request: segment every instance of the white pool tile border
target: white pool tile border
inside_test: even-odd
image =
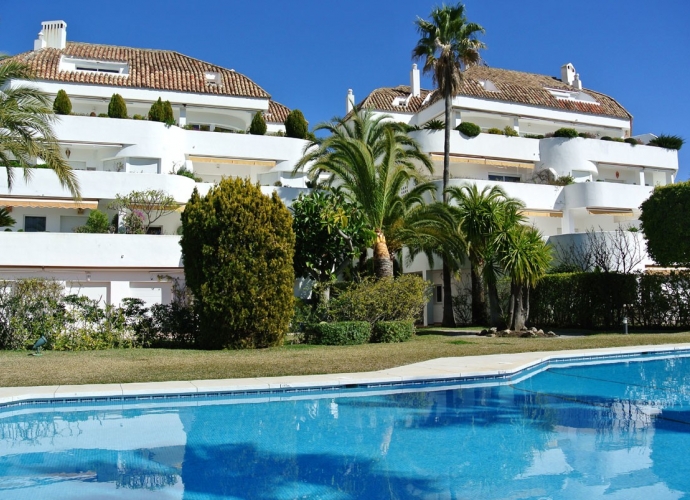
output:
[[[580,361],[615,356],[629,357],[634,355],[684,351],[690,355],[690,343],[555,351],[529,352],[520,353],[441,358],[373,372],[232,379],[177,381],[140,383],[41,386],[0,388],[0,408],[25,404],[56,401],[69,403],[84,400],[106,400],[110,398],[133,400],[143,397],[178,398],[189,396],[219,395],[230,396],[237,394],[276,392],[285,393],[305,391],[334,390],[371,386],[382,387],[390,385],[415,384],[429,382],[459,381],[486,378],[508,378],[548,362],[574,360]]]

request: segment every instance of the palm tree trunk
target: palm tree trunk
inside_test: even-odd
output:
[[[383,232],[379,231],[378,232],[377,240],[374,246],[373,259],[374,257],[374,272],[377,279],[393,278],[393,263],[385,239]]]
[[[471,278],[472,300],[472,321],[474,325],[484,325],[487,323],[486,310],[486,303],[484,293],[484,289],[481,277],[476,264],[471,263]]]
[[[500,304],[500,300],[498,294],[497,284],[494,282],[489,282],[487,286],[488,286],[489,303],[490,315],[490,326],[500,328],[504,326],[502,323],[502,313]]]
[[[447,327],[454,327],[456,326],[453,309],[452,296],[452,274],[450,269],[444,261],[443,268],[443,313],[442,326]]]
[[[511,329],[517,331],[522,330],[525,326],[526,320],[525,315],[526,311],[525,304],[525,287],[521,286],[515,286],[515,307],[513,319],[513,324],[511,325]]]
[[[511,281],[511,289],[509,309],[508,328],[513,328],[515,313],[516,292],[517,286]]]
[[[452,108],[452,96],[449,89],[446,93],[445,98],[445,118],[444,141],[443,191],[443,200],[444,204],[448,204],[448,195],[446,191],[449,183],[450,143],[451,120]],[[452,300],[452,278],[450,266],[444,256],[443,263],[443,313],[442,326],[447,327],[455,327],[456,325],[453,311]]]

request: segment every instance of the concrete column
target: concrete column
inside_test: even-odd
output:
[[[131,296],[130,287],[130,281],[110,281],[110,292],[109,303],[115,306],[120,306],[123,299]]]
[[[639,185],[644,186],[645,184],[645,175],[644,170],[641,170],[639,174]]]
[[[184,127],[187,123],[186,110],[186,105],[181,105],[179,109],[179,125],[180,127]]]
[[[567,234],[574,233],[575,227],[574,218],[572,210],[564,209],[563,214],[561,226],[562,229],[561,234]]]
[[[518,117],[514,117],[513,120],[513,125],[512,125],[515,131],[519,133],[520,132],[519,123],[519,119]]]
[[[454,113],[454,128],[458,126],[462,123],[462,114],[461,110],[456,110]]]

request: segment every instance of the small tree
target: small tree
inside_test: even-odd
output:
[[[300,110],[296,109],[289,113],[285,121],[286,136],[291,138],[306,139],[308,134],[308,124]]]
[[[275,192],[270,198],[262,194],[258,185],[254,185],[248,180],[226,178],[212,188],[205,197],[201,199],[196,188],[182,215],[183,233],[181,243],[186,281],[194,296],[200,324],[200,345],[205,348],[239,348],[272,346],[281,344],[293,314],[293,295],[294,273],[292,265],[295,241],[290,213]]]
[[[690,211],[690,181],[680,182],[680,183],[656,187],[651,195],[641,206],[642,213],[640,217],[642,229],[646,238],[648,254],[661,266],[690,266],[690,220],[687,215]]]
[[[62,89],[58,91],[58,92],[53,104],[53,109],[55,114],[62,115],[69,115],[72,111],[72,105],[70,100],[66,92]]]
[[[104,213],[96,209],[91,211],[85,225],[76,228],[74,232],[81,233],[97,233],[102,234],[110,232],[110,226],[108,216]]]
[[[109,204],[108,208],[120,212],[126,211],[124,222],[131,221],[130,227],[138,229],[126,232],[138,233],[140,232],[147,233],[151,225],[164,216],[173,213],[178,209],[179,205],[172,196],[161,190],[147,190],[145,191],[133,191],[125,195],[118,194],[115,200]],[[140,219],[140,223],[136,220]],[[128,223],[124,225],[128,227]],[[141,231],[138,230],[139,226]]]
[[[253,118],[250,126],[249,133],[253,135],[265,135],[267,128],[265,120],[261,112],[257,112]]]
[[[164,121],[163,117],[164,117],[163,103],[161,98],[157,98],[159,99],[153,103],[150,108],[148,114],[148,121],[162,122]]]
[[[167,125],[171,125],[175,124],[175,119],[173,109],[170,101],[163,101],[163,122],[167,124]]]
[[[113,94],[109,103],[108,110],[108,117],[113,118],[128,118],[126,104],[123,98],[118,94]]]

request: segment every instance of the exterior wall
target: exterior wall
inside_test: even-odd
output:
[[[632,232],[626,231],[622,233],[622,237],[626,238],[631,260],[627,262],[637,262],[632,271],[640,272],[645,270],[645,267],[654,264],[653,260],[647,255],[645,236],[640,232]],[[586,248],[588,244],[588,234],[566,234],[562,235],[551,235],[546,242],[554,248],[554,258],[556,262],[561,262],[561,255],[560,251],[571,247]],[[617,236],[615,232],[606,230],[602,233],[607,239],[611,254],[615,254],[614,246],[612,242]],[[608,263],[613,267],[616,267],[616,258],[612,256]]]

